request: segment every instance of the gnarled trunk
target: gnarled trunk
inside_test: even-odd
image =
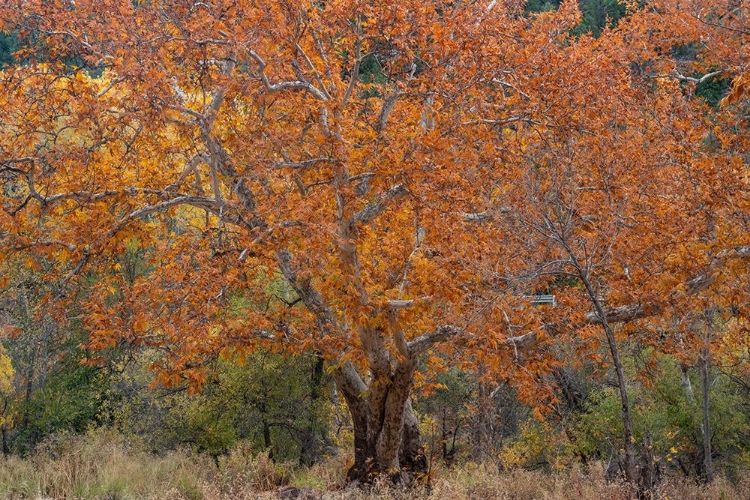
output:
[[[411,406],[409,396],[419,355],[434,341],[446,337],[447,331],[422,336],[407,344],[394,310],[389,312],[390,332],[374,325],[361,325],[355,329],[340,322],[309,278],[299,279],[289,250],[281,250],[277,255],[280,271],[305,305],[315,316],[322,337],[338,332],[356,332],[359,336],[362,352],[368,361],[369,375],[367,384],[350,361],[343,362],[333,370],[333,378],[349,409],[354,429],[355,461],[348,473],[349,482],[370,483],[376,476],[387,475],[395,482],[409,481],[427,468],[423,455],[417,419]],[[356,278],[358,274],[356,253],[351,245],[342,245],[342,256]],[[386,344],[385,335],[392,334],[398,354],[393,353]],[[357,278],[353,285],[360,290],[362,303],[367,304],[366,295]],[[341,235],[348,234],[350,224],[342,222]]]
[[[401,427],[397,430],[385,425],[378,430],[367,428],[357,429],[355,423],[355,459],[354,463],[347,472],[347,478],[349,482],[369,483],[379,476],[387,476],[395,483],[410,483],[426,472],[427,464],[423,449],[417,419],[409,402],[404,407]],[[367,435],[378,436],[374,439],[357,439],[357,435]],[[382,443],[398,443],[391,447],[387,447]]]
[[[409,396],[416,364],[416,360],[405,360],[398,365],[389,379],[374,379],[367,388],[350,363],[339,369],[334,374],[339,391],[343,394],[351,415],[354,429],[354,442],[355,450],[354,463],[346,474],[349,482],[369,483],[379,476],[386,476],[396,483],[409,483],[426,471],[426,465],[417,418],[413,410]]]

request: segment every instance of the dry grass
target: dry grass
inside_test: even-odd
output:
[[[173,498],[198,499],[203,498],[203,483],[211,477],[205,473],[216,469],[210,458],[179,452],[157,457],[144,452],[138,447],[125,442],[116,434],[105,432],[96,432],[82,437],[61,436],[47,441],[31,456],[24,460],[12,456],[3,459],[0,465],[0,498],[52,498],[101,499],[138,498]]]
[[[208,457],[185,451],[156,456],[144,452],[143,448],[109,432],[99,431],[81,437],[60,437],[48,441],[27,459],[8,457],[0,460],[0,499],[92,499],[241,500],[278,498],[280,489],[289,484],[301,488],[308,498],[339,500],[411,499],[490,500],[551,500],[626,499],[630,496],[625,485],[605,482],[602,467],[593,467],[587,470],[570,470],[553,474],[520,470],[500,473],[492,467],[469,464],[457,468],[435,471],[430,485],[406,490],[395,489],[385,484],[376,484],[368,491],[343,487],[347,459],[343,455],[309,469],[297,469],[288,464],[278,464],[242,445],[216,462]],[[689,481],[668,479],[655,494],[657,499],[705,500],[724,499],[750,499],[750,478],[735,485],[722,477],[709,486],[701,486]]]
[[[436,472],[436,476],[429,488],[405,491],[394,490],[383,485],[377,485],[369,492],[349,490],[323,495],[324,499],[359,500],[405,500],[409,499],[452,500],[607,500],[627,500],[633,497],[628,487],[621,483],[609,483],[604,478],[604,469],[600,466],[593,466],[586,471],[570,470],[553,474],[536,471],[519,470],[507,472],[499,472],[493,468],[468,464],[462,467]],[[699,485],[692,481],[673,479],[666,480],[653,495],[653,499],[692,500],[741,500],[750,499],[750,478],[736,485],[722,477],[710,485]]]

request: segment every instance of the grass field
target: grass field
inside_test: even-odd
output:
[[[297,498],[314,499],[399,499],[422,498],[458,500],[469,499],[566,499],[577,500],[630,498],[625,485],[605,482],[601,463],[584,470],[569,470],[553,473],[520,470],[503,472],[469,463],[449,469],[437,468],[432,472],[429,483],[409,490],[400,490],[377,484],[368,491],[344,487],[347,457],[342,455],[308,469],[273,462],[264,455],[239,446],[227,456],[216,458],[182,450],[157,457],[145,452],[141,446],[128,442],[115,433],[98,431],[84,436],[55,438],[48,441],[28,458],[7,457],[0,460],[0,499],[139,499],[194,500]],[[710,486],[668,477],[654,494],[654,498],[682,500],[750,499],[750,478],[735,483],[721,476]]]

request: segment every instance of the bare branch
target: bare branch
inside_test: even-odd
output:
[[[357,32],[357,40],[355,44],[354,63],[354,67],[352,68],[350,80],[342,100],[342,105],[346,106],[359,79],[359,73],[362,57],[361,52],[362,40],[360,36],[361,22],[358,17],[355,28]]]
[[[308,310],[315,316],[317,325],[319,329],[324,335],[330,331],[340,330],[339,322],[331,310],[326,303],[324,298],[320,292],[314,287],[309,276],[299,276],[292,262],[292,256],[288,249],[282,249],[276,255],[280,271],[292,288],[302,300]]]
[[[692,16],[705,25],[710,26],[729,31],[746,35],[750,35],[750,30],[741,28],[737,28],[718,23],[708,21],[701,16],[702,11],[700,11],[696,14],[692,14]]]
[[[454,325],[441,325],[433,332],[422,335],[408,342],[407,346],[410,357],[414,358],[426,351],[435,344],[443,341],[461,336],[472,336],[474,335],[462,328]]]
[[[194,196],[178,196],[178,197],[153,205],[147,205],[130,213],[122,219],[118,225],[118,231],[120,227],[129,221],[152,213],[162,211],[174,206],[181,205],[189,205],[211,211],[215,213],[219,207],[215,199],[211,198]]]
[[[486,212],[476,212],[474,213],[463,213],[459,214],[467,221],[472,222],[480,222],[490,220],[493,218]]]
[[[313,166],[319,163],[335,163],[341,161],[335,158],[323,157],[319,157],[306,160],[295,162],[289,162],[289,161],[278,163],[274,166],[277,168],[280,169],[286,168],[293,169],[305,169]]]
[[[324,94],[312,84],[308,82],[300,80],[294,81],[287,81],[271,84],[265,72],[265,68],[268,64],[255,52],[249,49],[248,53],[257,63],[259,67],[258,75],[267,91],[271,93],[289,89],[296,90],[307,90],[317,98],[322,101],[326,101],[328,100]]]
[[[173,199],[169,200],[153,205],[147,205],[132,212],[123,218],[102,237],[97,239],[97,244],[101,245],[119,232],[133,220],[152,213],[162,211],[174,206],[181,205],[189,205],[211,211],[215,213],[216,208],[216,203],[214,199],[210,198],[190,196],[180,196]],[[91,258],[93,251],[93,247],[89,246],[83,250],[83,255],[73,270],[64,278],[59,283],[60,288],[58,292],[60,296],[64,293],[64,288],[69,281],[81,271]]]
[[[525,117],[519,116],[516,116],[505,119],[480,119],[467,121],[462,124],[467,125],[481,123],[492,125],[505,125],[513,123],[520,122],[526,123],[534,125],[542,125],[542,122]]]
[[[408,308],[421,303],[429,302],[431,299],[431,297],[428,296],[417,299],[397,300],[389,300],[387,304],[389,308],[397,309],[401,309]]]
[[[91,256],[91,249],[92,248],[88,247],[83,250],[83,254],[81,258],[78,262],[74,269],[64,278],[60,281],[59,285],[59,289],[57,293],[58,296],[63,296],[65,287],[70,280],[80,272],[89,260]]]
[[[31,163],[35,162],[36,158],[28,156],[30,157],[8,158],[10,159],[0,160],[0,166],[2,166],[6,169],[11,170],[10,165],[20,163]],[[25,171],[21,171],[19,172],[25,173]]]
[[[745,259],[750,257],[750,245],[745,246],[740,246],[724,250],[718,253],[712,260],[707,271],[695,277],[687,282],[688,289],[687,294],[692,295],[704,290],[714,283],[718,275],[718,271],[729,259],[736,258]]]
[[[127,80],[126,79],[125,77],[121,77],[113,80],[110,84],[97,94],[96,95],[97,99],[102,97],[107,93],[115,86]]]
[[[722,73],[722,70],[712,72],[708,73],[699,78],[692,77],[686,76],[678,72],[673,75],[662,75],[662,77],[672,77],[677,79],[681,81],[687,81],[696,84],[700,84],[713,77],[718,75]]]
[[[502,80],[498,78],[492,78],[492,83],[497,83],[505,87],[511,88],[515,91],[520,95],[527,99],[531,99],[529,95],[529,94],[519,90],[516,86],[504,80]]]
[[[33,242],[26,244],[15,246],[14,249],[16,251],[20,251],[25,250],[31,248],[35,246],[61,246],[66,247],[69,251],[74,251],[78,248],[76,245],[71,243],[67,243],[63,241],[54,239],[56,240],[37,240]]]
[[[651,315],[658,314],[658,308],[645,309],[642,304],[630,304],[622,306],[609,308],[604,310],[607,323],[626,322],[642,318]],[[592,324],[601,322],[601,320],[596,312],[593,311],[586,314],[586,322]]]
[[[412,358],[418,356],[426,351],[436,344],[448,340],[461,339],[475,337],[475,334],[461,327],[454,325],[441,325],[433,332],[427,333],[415,338],[407,343],[409,354]],[[532,346],[536,343],[538,336],[536,330],[523,335],[505,338],[508,343],[513,344],[514,348],[528,348]],[[554,324],[544,324],[541,328],[550,330],[554,329]]]
[[[272,333],[265,330],[255,329],[250,332],[254,335],[254,336],[269,340],[278,340],[276,336]]]
[[[187,164],[177,181],[165,188],[165,191],[171,191],[175,189],[184,182],[191,173],[194,173],[196,178],[196,188],[202,193],[202,187],[200,184],[200,175],[197,169],[198,166],[201,161],[208,164],[210,161],[206,154],[200,153],[194,156]]]
[[[327,89],[325,84],[322,79],[317,69],[311,60],[302,47],[298,44],[296,44],[296,47],[303,57],[312,71],[316,80],[320,86],[324,95],[326,96],[327,100],[331,100],[331,96]]]
[[[390,115],[394,108],[397,101],[404,93],[398,92],[387,97],[383,102],[382,108],[378,118],[377,126],[376,127],[377,131],[382,131],[387,124],[388,119]]]
[[[537,342],[538,336],[536,331],[532,331],[520,336],[508,337],[507,340],[510,343],[514,345],[514,349],[517,351],[518,347],[522,349],[531,347]],[[547,325],[543,325],[542,328],[545,329],[549,328],[553,325],[549,324]]]
[[[397,184],[380,195],[376,200],[372,201],[364,208],[352,217],[351,224],[353,225],[370,222],[376,218],[387,209],[388,205],[393,201],[405,195],[407,191],[403,184]]]
[[[511,209],[507,207],[498,207],[487,211],[468,213],[460,213],[459,215],[463,218],[468,222],[482,222],[495,220],[496,214],[507,214],[511,213]]]
[[[247,248],[243,249],[238,258],[238,262],[244,262],[254,247],[261,243],[269,237],[276,231],[279,229],[302,226],[304,223],[297,221],[287,221],[270,227],[264,231],[253,240]]]

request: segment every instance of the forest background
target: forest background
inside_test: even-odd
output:
[[[173,157],[184,144],[166,145],[181,126],[140,146],[132,123],[148,124],[144,108],[175,105],[136,100],[119,64],[96,59],[123,25],[81,42],[74,30],[97,29],[99,11],[91,7],[91,26],[69,21],[89,4],[40,6],[0,0],[6,23],[0,37],[0,65],[4,90],[0,170],[3,192],[0,389],[0,427],[3,456],[0,493],[9,497],[148,495],[144,481],[181,497],[253,495],[292,483],[315,490],[330,490],[386,475],[394,483],[451,478],[466,497],[561,497],[583,489],[576,476],[584,470],[596,485],[586,494],[732,496],[747,495],[750,466],[749,195],[748,152],[750,11],[746,2],[622,2],[607,0],[501,2],[494,11],[523,56],[499,58],[514,69],[464,81],[455,74],[485,71],[481,63],[456,56],[441,74],[425,48],[441,35],[437,27],[412,47],[403,16],[375,6],[371,17],[394,15],[390,25],[376,26],[349,1],[319,7],[334,10],[357,36],[337,41],[337,61],[303,55],[311,14],[280,2],[281,18],[305,19],[305,27],[285,25],[297,37],[293,66],[267,77],[281,65],[269,51],[237,63],[229,56],[179,54],[174,75],[138,75],[139,91],[175,95],[212,89],[205,114],[188,97],[182,111],[202,126],[217,115],[216,132],[191,134],[205,143],[207,174],[174,166]],[[268,128],[271,138],[243,157],[225,127],[262,136],[262,128],[241,128],[251,106],[230,111],[225,123],[213,105],[234,65],[251,67],[235,92],[271,114],[271,96],[298,95],[276,119],[300,122],[292,132]],[[176,179],[145,195],[145,211],[130,203],[132,180],[83,178],[140,150],[158,151]],[[102,133],[124,137],[122,151],[107,151],[90,124],[54,124],[61,114],[79,119],[131,104],[137,111]],[[273,196],[289,187],[304,201],[329,188],[338,207],[301,201],[308,213],[289,203],[264,222],[251,202],[281,204]],[[568,188],[588,183],[600,165],[623,178],[597,190],[607,195],[567,202]],[[288,177],[233,179],[235,165],[262,157]],[[357,142],[383,165],[342,174],[329,155],[346,154],[353,165],[368,155],[340,146]],[[339,221],[314,236],[276,236],[313,220],[315,210]],[[540,80],[533,79],[533,47],[554,45]],[[459,22],[494,8],[456,2],[436,9],[455,9]],[[188,319],[158,308],[162,297],[201,312]],[[319,121],[323,130],[302,148],[269,153],[287,140],[303,143]],[[611,70],[586,69],[600,55],[622,58]],[[458,221],[444,224],[430,209],[451,205]],[[388,437],[391,394],[398,396],[396,431]],[[52,471],[79,456],[79,468],[62,479]],[[413,164],[405,169],[379,148],[384,143]],[[433,174],[432,161],[464,165],[453,172]],[[370,262],[398,262],[399,272],[370,270]],[[321,118],[308,100],[337,103]],[[470,39],[486,28],[472,28],[457,53],[471,54]],[[405,458],[410,424],[416,426],[415,452]],[[146,461],[159,477],[121,465]],[[339,65],[339,75],[322,76],[313,66]],[[433,93],[419,79],[452,82]],[[434,242],[435,232],[455,235],[459,243]],[[499,187],[507,176],[522,194],[513,195]],[[177,333],[155,332],[168,315]],[[514,142],[501,152],[488,152],[484,144]],[[369,281],[395,281],[381,295]],[[200,42],[198,49],[223,51],[223,43]],[[394,30],[386,43],[367,30]],[[53,85],[68,78],[80,82],[62,91]],[[53,146],[39,138],[57,125]],[[383,452],[381,442],[395,442],[395,457]],[[357,411],[360,399],[368,402],[360,428]],[[324,270],[322,277],[307,278],[305,267]],[[234,160],[211,145],[223,140]],[[355,376],[367,386],[348,394]],[[434,494],[460,494],[444,483]],[[492,175],[482,169],[501,163],[508,166]],[[641,35],[652,46],[627,46]],[[193,253],[207,265],[176,257]],[[91,96],[114,99],[97,108]],[[350,102],[358,113],[337,115]],[[272,248],[255,256],[252,244]],[[181,183],[195,192],[177,196]],[[504,247],[483,255],[477,247]],[[376,124],[365,134],[362,118]],[[471,95],[483,88],[492,99]],[[197,72],[180,72],[195,61]],[[427,185],[433,194],[414,195]],[[325,243],[332,232],[342,240]]]

